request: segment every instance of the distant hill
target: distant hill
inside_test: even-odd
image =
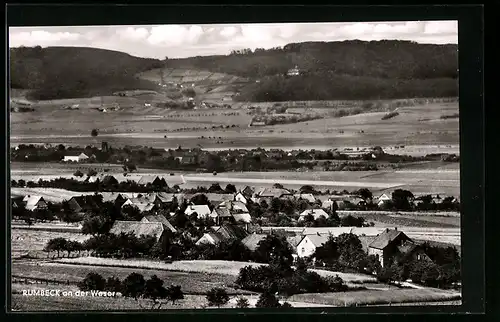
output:
[[[85,97],[110,94],[117,91],[135,89],[156,89],[156,85],[151,82],[137,78],[136,73],[163,66],[159,60],[134,57],[125,53],[114,51],[93,48],[73,47],[51,47],[43,48],[38,47],[19,47],[10,49],[10,80],[11,88],[29,90],[28,98],[38,100]]]
[[[458,96],[458,45],[442,45],[422,44],[406,41],[395,41],[389,40],[368,42],[355,40],[339,42],[314,42],[296,43],[267,50],[261,49],[235,51],[228,55],[194,57],[182,59],[170,59],[165,62],[167,68],[177,68],[196,69],[257,79],[261,82],[244,87],[237,99],[241,101],[327,100],[342,99],[362,99]],[[287,71],[297,65],[303,75],[292,77],[284,77]]]

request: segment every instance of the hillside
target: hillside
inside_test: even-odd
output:
[[[442,45],[422,44],[406,41],[344,41],[342,42],[312,42],[289,44],[283,47],[268,50],[260,49],[253,51],[248,49],[226,55],[197,57],[181,59],[170,59],[165,62],[166,67],[209,71],[215,73],[222,73],[261,80],[260,82],[241,88],[238,101],[260,101],[312,100],[404,98],[411,97],[445,97],[458,95],[458,45]],[[289,78],[282,76],[296,64],[303,75]]]
[[[131,89],[156,89],[156,84],[138,78],[134,75],[140,72],[161,66],[160,60],[139,58],[120,52],[93,48],[71,47],[21,47],[10,49],[10,66],[11,88],[29,90],[28,98],[38,100],[85,97],[101,95],[109,95],[116,91]]]

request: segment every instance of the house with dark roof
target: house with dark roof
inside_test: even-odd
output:
[[[123,233],[127,234],[132,233],[138,238],[142,236],[151,237],[155,237],[158,242],[162,238],[163,238],[165,231],[163,224],[160,222],[152,222],[130,221],[115,221],[110,231],[110,233],[117,235]]]
[[[47,209],[48,207],[47,203],[44,199],[43,197],[34,195],[28,195],[23,198],[24,205],[25,203],[25,208],[32,211],[34,210],[43,209]]]
[[[150,185],[160,187],[166,187],[168,186],[166,181],[165,178],[157,176],[151,175],[144,175],[146,176],[142,176],[138,181],[138,184],[141,185]]]
[[[396,229],[387,229],[376,237],[374,239],[368,246],[368,254],[376,256],[379,260],[382,267],[390,265],[397,255],[407,255],[408,252],[412,253],[418,249],[412,246],[416,244],[403,232]]]
[[[269,203],[272,199],[276,198],[281,199],[289,199],[293,198],[293,194],[289,191],[286,189],[281,188],[277,188],[271,187],[273,188],[264,188],[260,190],[255,194],[254,201],[260,202],[264,200]]]
[[[253,195],[254,191],[254,189],[253,188],[249,186],[245,186],[240,192],[248,199],[249,198]]]
[[[208,232],[203,235],[196,243],[196,245],[205,244],[210,244],[214,245],[218,243],[225,242],[230,242],[234,240],[242,240],[249,235],[242,227],[236,225],[228,224],[224,224],[219,227],[214,231]]]
[[[177,229],[167,220],[165,216],[160,214],[161,215],[155,214],[157,215],[147,215],[142,218],[141,222],[157,222],[161,223],[164,227],[164,230],[172,233],[176,233]]]
[[[149,201],[148,199],[144,198],[129,198],[123,203],[122,208],[122,209],[128,206],[134,207],[138,208],[140,212],[144,212],[153,210],[155,208],[155,204]]]
[[[78,213],[87,211],[98,208],[102,205],[102,201],[103,199],[101,195],[83,195],[81,196],[75,196],[68,200],[68,204],[70,208],[73,212]]]

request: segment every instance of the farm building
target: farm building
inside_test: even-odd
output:
[[[306,216],[312,215],[314,219],[315,220],[319,219],[322,215],[325,219],[328,218],[328,214],[322,209],[307,209],[309,210],[304,210],[299,216],[299,221],[305,220]]]
[[[159,222],[150,222],[128,221],[115,221],[110,231],[110,233],[117,235],[123,233],[127,234],[132,233],[138,238],[142,236],[146,236],[155,237],[158,242],[163,236],[165,232],[163,224]]]
[[[102,203],[102,196],[98,195],[88,195],[84,196],[77,196],[73,197],[68,201],[68,205],[73,212],[78,213],[83,212],[89,210],[95,209],[100,207]]]
[[[226,208],[233,212],[245,212],[245,213],[249,212],[249,211],[245,204],[239,201],[234,201],[228,200],[230,201],[225,201],[219,204],[218,207],[219,208]]]
[[[255,194],[254,199],[254,201],[259,202],[262,200],[266,200],[268,203],[274,198],[285,199],[289,199],[293,197],[293,194],[289,191],[285,189],[279,188],[263,188]]]
[[[155,208],[155,204],[149,201],[148,199],[144,198],[131,198],[126,201],[122,204],[122,209],[128,206],[134,207],[138,208],[140,212],[150,211]]]
[[[382,194],[376,198],[378,207],[379,206],[381,206],[392,200],[393,199],[386,194]]]
[[[111,202],[120,206],[120,208],[127,199],[127,197],[120,193],[116,192],[100,192],[100,194],[102,197],[102,201],[105,202]]]
[[[258,248],[260,242],[265,239],[269,235],[265,234],[259,234],[253,233],[255,234],[251,234],[246,237],[241,241],[243,245],[245,245],[249,250],[253,252],[254,251]]]
[[[211,212],[210,217],[214,220],[217,225],[221,224],[222,222],[226,222],[231,221],[231,220],[233,217],[229,209],[225,208],[213,208],[215,209]]]
[[[229,224],[224,224],[217,228],[213,227],[216,231],[205,233],[196,243],[197,245],[204,244],[210,244],[214,245],[218,243],[225,242],[229,242],[235,240],[242,240],[249,235],[244,229],[238,226]]]
[[[301,241],[297,244],[296,249],[296,253],[298,257],[308,257],[314,254],[317,248],[322,246],[329,238],[328,234],[318,234],[312,235],[307,235],[303,237]]]
[[[173,225],[162,215],[147,215],[140,221],[143,222],[158,222],[162,224],[164,229],[173,233],[176,233],[177,231]]]
[[[235,195],[234,200],[237,201],[238,201],[246,205],[248,201],[244,194],[241,192],[239,192]]]
[[[48,206],[43,197],[34,195],[28,195],[23,198],[23,202],[25,203],[25,208],[32,211],[34,210],[43,209],[47,209]]]
[[[404,232],[396,230],[387,229],[376,237],[368,246],[368,255],[375,255],[379,260],[382,267],[388,266],[397,254],[401,254],[405,256],[415,256],[416,259],[427,259],[423,255],[420,249]]]
[[[63,161],[66,162],[80,162],[88,160],[90,158],[84,153],[75,154],[77,153],[73,154],[69,154],[65,155]]]
[[[209,209],[208,205],[189,205],[184,212],[187,217],[188,215],[188,217],[195,213],[197,214],[197,218],[204,218],[208,217],[211,213],[210,208]]]
[[[196,245],[208,244],[213,245],[220,243],[223,241],[223,237],[219,234],[216,232],[207,232],[209,233],[205,233],[201,238],[196,241]]]
[[[316,199],[313,194],[307,193],[308,194],[298,193],[300,194],[295,194],[294,197],[299,200],[305,200],[311,203],[313,203],[317,200]]]

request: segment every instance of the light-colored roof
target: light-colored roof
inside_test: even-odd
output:
[[[300,235],[296,235],[294,236],[290,236],[286,238],[287,242],[294,248],[298,245],[303,238],[304,237]]]
[[[300,194],[295,194],[294,197],[298,199],[303,199],[308,201],[309,202],[315,202],[316,199],[313,194],[307,193],[308,194],[298,193]]]
[[[316,234],[312,235],[306,235],[302,240],[306,238],[307,238],[312,242],[315,247],[319,247],[323,245],[328,240],[330,236],[327,234],[317,235],[319,234]]]
[[[209,233],[205,233],[196,243],[197,245],[204,244],[215,244],[219,243],[223,241],[223,238],[219,233],[215,232],[207,232]]]
[[[230,201],[234,200],[234,195],[232,194],[228,194],[222,193],[224,194],[212,193],[207,193],[205,194],[209,201],[214,203],[219,202]]]
[[[303,218],[308,215],[312,215],[315,219],[321,218],[319,217],[323,216],[326,218],[328,218],[328,214],[322,209],[307,209],[309,210],[304,210],[300,215],[301,218]]]
[[[177,232],[177,231],[169,221],[162,215],[148,215],[144,217],[143,216],[142,222],[159,222],[163,224],[164,226],[172,232],[174,233]]]
[[[103,202],[114,202],[120,195],[120,193],[116,192],[101,192],[98,194],[102,195],[103,199]]]
[[[264,188],[260,190],[257,194],[258,197],[266,197],[279,198],[285,195],[291,195],[290,191],[286,190],[287,189],[276,188],[272,187],[274,188]]]
[[[229,200],[230,201],[225,201],[219,204],[218,208],[226,208],[230,210],[231,211],[237,211],[248,212],[248,208],[247,207],[243,202],[239,201],[235,201]]]
[[[189,216],[190,215],[196,212],[198,215],[199,216],[206,216],[210,215],[211,212],[209,207],[206,205],[190,205],[186,207],[185,214]]]
[[[25,208],[29,210],[33,210],[37,205],[40,201],[44,201],[43,197],[35,195],[28,195],[30,196],[26,196],[23,198],[23,202],[25,202]]]
[[[145,185],[149,183],[153,183],[156,179],[162,179],[166,180],[162,177],[161,177],[154,175],[144,175],[146,176],[142,176],[138,181],[138,185],[139,184]]]
[[[150,236],[154,236],[158,240],[162,236],[164,229],[162,223],[156,222],[150,222],[128,221],[116,221],[110,231],[110,233],[118,235],[121,233],[133,233],[136,237],[140,237],[141,235]]]
[[[233,213],[232,215],[236,222],[240,222],[249,223],[251,222],[251,217],[249,213]]]
[[[236,225],[226,224],[221,225],[217,231],[218,235],[219,234],[226,240],[234,239],[241,240],[247,236],[248,234],[243,228]]]
[[[319,232],[321,234],[331,234],[335,237],[336,237],[344,233],[351,233],[354,227],[330,227],[326,228],[320,227],[306,227],[302,232],[303,235],[309,235],[316,234]]]
[[[254,251],[257,249],[259,242],[265,239],[268,235],[264,234],[250,234],[241,241],[250,251]]]
[[[152,203],[148,200],[143,198],[129,198],[122,206],[122,208],[128,206],[134,206],[138,208],[141,212],[149,211],[154,208],[154,204]]]

